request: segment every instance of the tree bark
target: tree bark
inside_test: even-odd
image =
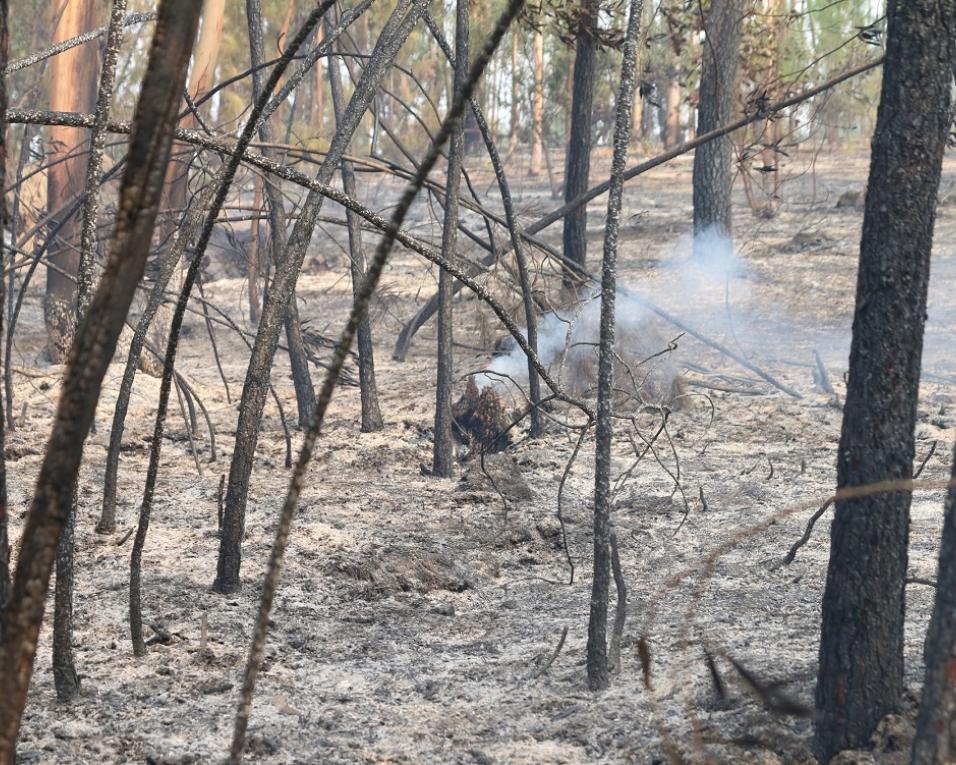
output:
[[[698,110],[697,133],[702,135],[732,120],[735,103],[737,63],[741,30],[742,0],[713,0],[705,25]],[[712,229],[722,236],[730,236],[732,229],[732,211],[731,196],[733,176],[733,142],[728,135],[701,146],[695,151],[693,169],[693,209],[695,234]]]
[[[312,189],[307,196],[289,241],[286,255],[278,266],[266,298],[242,393],[235,447],[230,469],[214,590],[224,593],[233,592],[240,588],[239,571],[249,482],[269,377],[276,348],[281,320],[288,308],[310,239],[325,197]],[[398,51],[417,21],[424,7],[424,0],[402,0],[392,13],[358,83],[317,176],[319,183],[327,184],[333,177],[352,137]]]
[[[589,687],[595,691],[607,688],[610,681],[607,639],[607,617],[610,579],[611,499],[610,477],[613,418],[615,339],[616,265],[625,168],[632,125],[640,25],[643,0],[632,0],[624,45],[620,84],[616,108],[614,143],[602,265],[600,331],[599,335],[598,394],[596,418],[595,485],[593,525],[594,546],[593,575],[586,662]]]
[[[136,109],[130,144],[130,159],[121,185],[119,209],[104,274],[72,347],[51,435],[39,473],[33,499],[24,529],[10,599],[0,614],[0,720],[0,765],[14,765],[16,741],[27,696],[56,548],[69,514],[73,487],[103,381],[137,285],[143,273],[157,213],[175,123],[199,12],[192,0],[162,0],[148,63]]]
[[[454,446],[452,428],[452,392],[454,368],[452,339],[453,315],[453,278],[444,270],[439,271],[439,296],[435,419],[432,474],[441,477],[451,476],[454,462]],[[451,259],[456,251],[460,185],[464,147],[463,119],[453,123],[449,147],[441,253],[447,259]],[[468,71],[469,0],[457,0],[454,82],[455,99],[460,97]]]
[[[593,102],[595,87],[595,69],[597,46],[597,36],[600,4],[598,0],[584,0],[581,5],[576,37],[570,131],[567,150],[564,195],[565,202],[569,202],[588,189],[589,181]],[[586,265],[587,237],[587,205],[581,205],[565,216],[563,223],[564,255],[583,269]]]
[[[953,0],[942,2],[890,0],[888,11],[886,60],[866,197],[847,390],[837,468],[839,487],[860,486],[879,481],[911,478],[920,368],[935,210],[942,162],[949,125],[952,43],[945,30],[956,29]],[[819,761],[825,762],[842,749],[865,746],[881,717],[896,709],[903,689],[903,642],[910,493],[902,491],[837,502],[831,533],[831,551],[823,604],[819,671],[817,683],[815,747]]]
[[[62,227],[59,234],[49,247],[48,260],[55,268],[48,268],[44,311],[50,357],[55,363],[63,363],[68,357],[76,324],[76,280],[79,274],[80,222],[72,216]],[[69,208],[71,204],[83,191],[88,159],[88,134],[86,130],[64,127],[52,127],[48,134],[53,149],[47,160],[51,163],[47,177],[47,209],[50,214]],[[98,46],[88,43],[59,54],[50,61],[50,108],[55,111],[91,112],[94,108],[96,96]],[[92,0],[53,0],[54,45],[95,28],[97,3]]]

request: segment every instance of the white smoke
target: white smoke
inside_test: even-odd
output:
[[[709,229],[695,238],[685,237],[680,240],[649,282],[643,283],[637,288],[623,283],[616,296],[616,352],[629,362],[629,372],[640,378],[654,376],[656,389],[668,389],[678,371],[681,350],[668,351],[670,343],[681,331],[664,322],[647,308],[643,295],[651,296],[653,301],[689,324],[704,323],[709,333],[718,322],[724,329],[728,324],[727,299],[732,293],[737,300],[749,293],[749,271],[727,238]],[[600,299],[596,290],[578,305],[545,315],[538,323],[538,357],[559,384],[578,393],[592,393],[595,385],[600,318]],[[520,347],[515,346],[510,352],[493,359],[487,372],[475,380],[480,387],[491,383],[503,392],[517,384],[527,390],[527,360]]]

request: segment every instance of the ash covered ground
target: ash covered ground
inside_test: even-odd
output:
[[[794,159],[776,219],[754,218],[738,198],[735,250],[708,271],[686,266],[691,208],[689,159],[681,159],[628,185],[620,278],[628,286],[761,367],[802,396],[798,400],[759,381],[752,372],[657,319],[645,332],[678,344],[669,357],[687,383],[685,400],[668,418],[667,437],[616,485],[614,518],[629,595],[620,669],[609,691],[595,696],[585,687],[584,650],[589,609],[593,443],[586,441],[565,483],[561,502],[567,546],[556,513],[562,475],[575,447],[575,435],[552,423],[540,439],[524,440],[486,462],[492,485],[472,458],[449,480],[422,474],[431,459],[435,328],[426,325],[403,364],[390,359],[396,331],[434,289],[436,272],[407,252],[397,251],[373,310],[378,382],[386,428],[375,434],[360,434],[357,389],[339,389],[309,474],[286,560],[252,719],[247,761],[261,763],[653,763],[676,755],[698,762],[809,763],[809,721],[771,714],[737,681],[724,656],[731,656],[766,681],[783,681],[792,699],[812,703],[820,602],[828,553],[826,518],[790,566],[777,565],[833,487],[862,211],[836,201],[866,184],[867,158],[855,156]],[[50,665],[50,632],[45,628],[19,751],[23,763],[208,763],[224,759],[274,523],[288,482],[283,436],[274,407],[267,405],[247,516],[242,592],[226,597],[211,592],[217,553],[217,491],[228,464],[248,350],[237,337],[220,328],[217,338],[233,402],[228,403],[199,318],[192,317],[178,365],[209,409],[217,434],[218,460],[209,463],[209,434],[199,428],[202,475],[195,468],[182,418],[171,416],[143,569],[148,656],[134,659],[127,634],[129,530],[136,522],[159,382],[146,374],[137,375],[120,468],[118,532],[108,537],[95,535],[109,427],[125,354],[110,369],[81,475],[78,529],[75,654],[84,694],[70,706],[56,704]],[[956,364],[945,348],[953,333],[956,208],[948,205],[956,164],[950,157],[944,166],[917,437],[917,460],[936,446],[922,477],[948,477],[956,418]],[[18,536],[46,439],[62,370],[44,362],[40,295],[32,292],[15,339],[17,430],[6,439],[14,541]],[[339,230],[315,234],[313,264],[299,284],[299,313],[316,332],[336,337],[351,297]],[[464,293],[458,302],[456,363],[462,375],[503,363],[490,352],[504,331],[489,312]],[[914,495],[910,563],[913,577],[934,577],[943,493],[925,490]],[[923,634],[932,604],[932,589],[914,584],[908,591],[907,680],[914,695],[919,691]],[[875,752],[847,762],[905,762],[909,719],[887,719]],[[222,278],[207,284],[207,295],[248,329],[244,279]],[[517,181],[516,201],[525,223],[555,205],[544,184]],[[633,424],[617,429],[614,469],[621,476],[634,464]],[[296,411],[287,360],[280,356],[272,378],[288,413]],[[729,698],[717,698],[704,659],[704,647],[714,654],[728,684]],[[591,263],[598,262],[604,199],[591,206]],[[637,648],[644,633],[651,651],[651,690],[645,687]],[[656,430],[660,413],[636,410],[634,423],[645,435]],[[835,397],[815,383],[814,350],[826,366]],[[487,279],[519,317],[515,295],[492,273]],[[438,236],[423,207],[414,226],[418,234]],[[643,312],[621,314],[642,333]],[[370,184],[359,192],[384,207]],[[491,188],[491,179],[478,172],[476,188]],[[544,236],[557,245],[560,228]]]

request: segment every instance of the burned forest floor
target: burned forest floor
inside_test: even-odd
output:
[[[588,692],[584,664],[591,582],[593,438],[586,438],[562,486],[578,437],[561,423],[583,418],[567,405],[553,407],[542,436],[529,440],[520,425],[509,448],[483,460],[462,446],[455,476],[431,477],[435,325],[420,330],[404,363],[391,359],[396,333],[436,288],[437,271],[412,253],[397,249],[372,310],[378,387],[386,428],[362,434],[358,388],[338,389],[309,472],[285,562],[252,716],[248,763],[427,763],[493,765],[668,762],[771,763],[811,763],[809,720],[768,711],[732,670],[732,659],[765,683],[779,682],[793,705],[812,705],[830,515],[825,515],[791,565],[780,561],[833,488],[868,160],[866,155],[791,156],[783,173],[777,216],[753,216],[737,182],[734,252],[691,262],[691,160],[685,157],[627,184],[620,282],[773,376],[800,397],[781,392],[738,363],[626,299],[619,304],[619,323],[645,344],[669,344],[683,393],[650,451],[640,446],[660,429],[661,410],[632,406],[618,422],[614,446],[614,520],[628,600],[619,667],[608,692]],[[228,468],[248,350],[236,333],[216,325],[216,339],[229,394],[219,377],[202,317],[191,314],[177,365],[209,411],[216,435],[216,460],[202,420],[194,435],[199,467],[174,400],[143,564],[143,595],[149,652],[134,658],[128,628],[130,532],[138,513],[159,386],[157,378],[138,373],[121,456],[117,532],[95,534],[111,419],[125,359],[122,349],[109,371],[81,474],[76,542],[75,653],[83,694],[70,706],[56,703],[50,664],[51,599],[19,749],[21,763],[215,763],[225,758],[266,560],[289,477],[283,433],[273,402],[267,404],[250,493],[239,594],[212,593],[217,553],[217,495]],[[927,480],[948,477],[956,423],[956,359],[948,352],[956,321],[956,208],[949,201],[956,179],[956,155],[946,158],[938,215],[916,450]],[[13,543],[18,539],[54,411],[62,368],[44,361],[41,294],[32,286],[14,341],[16,430],[6,436]],[[344,231],[330,222],[317,231],[298,292],[300,317],[315,337],[337,338],[351,299]],[[494,367],[493,348],[506,332],[489,310],[464,291],[456,302],[456,398],[469,374]],[[944,499],[939,489],[913,495],[910,576],[933,579]],[[917,698],[922,676],[922,639],[932,604],[933,588],[916,583],[908,588],[906,684]],[[845,762],[905,763],[912,721],[905,714],[885,721],[872,754],[847,755]],[[246,279],[212,273],[205,295],[249,333]],[[512,172],[516,205],[525,225],[556,205],[545,179],[529,179],[519,161]],[[535,252],[537,290],[555,306],[570,306],[558,270]],[[507,261],[481,278],[517,318],[521,316]],[[384,210],[401,187],[362,174],[358,197]],[[293,427],[296,408],[287,357],[280,351],[272,379]],[[598,270],[605,197],[590,206],[589,263]],[[435,210],[422,203],[409,227],[437,242]],[[476,169],[471,180],[488,205],[500,209],[492,175]],[[704,652],[713,657],[727,688],[723,699],[716,693]],[[640,660],[642,634],[651,660],[647,679]],[[609,159],[601,154],[591,178],[605,177]],[[541,236],[559,248],[560,225]],[[521,402],[502,388],[508,411]],[[483,237],[484,228],[471,216],[465,223]],[[825,392],[820,365],[834,391]],[[292,429],[293,452],[303,434]]]

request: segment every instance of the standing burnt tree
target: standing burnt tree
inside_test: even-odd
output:
[[[943,154],[949,130],[953,55],[952,30],[956,29],[955,0],[942,2],[891,0],[888,9],[886,61],[872,153],[863,227],[847,392],[837,466],[839,487],[860,487],[884,481],[911,479],[914,450],[914,434],[934,219]],[[910,492],[899,488],[838,500],[831,532],[831,551],[823,605],[819,671],[816,692],[817,723],[814,744],[820,762],[828,762],[837,751],[866,744],[881,718],[896,708],[903,690],[903,644]]]
[[[446,270],[439,272],[439,298],[435,432],[433,454],[433,474],[447,478],[452,472],[454,447],[452,429],[452,390],[454,367],[452,336],[453,316],[454,279]],[[463,121],[459,118],[454,122],[449,148],[442,241],[442,256],[449,260],[453,260],[457,244],[457,230],[459,215],[459,196],[464,148]],[[454,95],[459,98],[468,72],[469,0],[457,0],[455,61],[454,66]]]
[[[741,31],[742,0],[713,0],[705,21],[698,111],[697,134],[702,135],[731,121],[734,109],[738,54]],[[733,155],[733,143],[730,136],[723,136],[698,147],[695,152],[693,167],[693,221],[695,234],[711,228],[728,237],[732,229],[732,206],[731,202]]]
[[[585,0],[574,10],[573,18],[576,25],[575,52],[570,131],[566,158],[565,193],[565,202],[570,202],[588,189],[590,165],[592,115],[595,84],[595,65],[598,42],[599,0]],[[587,243],[586,235],[587,221],[587,205],[582,205],[567,213],[563,222],[564,255],[573,263],[585,268]]]

